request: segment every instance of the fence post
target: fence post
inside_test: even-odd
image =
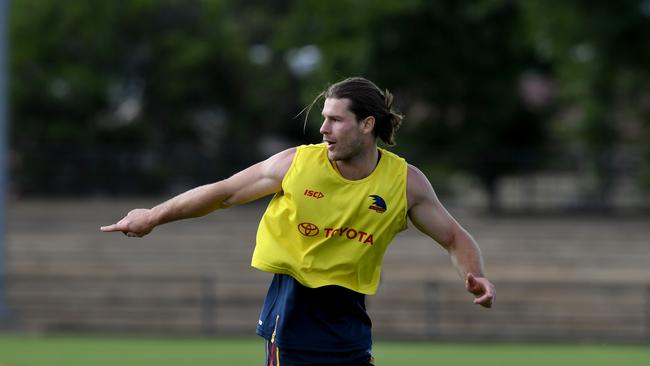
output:
[[[644,312],[645,316],[645,325],[644,329],[645,337],[645,341],[650,344],[650,284],[646,284],[645,287],[645,304],[644,302],[645,310]]]
[[[440,319],[440,302],[439,298],[440,294],[440,284],[435,282],[428,281],[424,283],[425,297],[425,309],[427,329],[426,336],[431,339],[435,339],[439,338],[441,334]]]
[[[205,276],[201,278],[201,295],[200,299],[201,317],[201,333],[204,335],[215,335],[217,326],[216,323],[217,318],[216,309],[217,302],[216,293],[216,277]]]
[[[0,324],[9,320],[10,315],[6,292],[6,258],[5,254],[7,249],[6,242],[5,227],[6,215],[6,198],[8,187],[7,167],[8,163],[8,116],[8,62],[9,14],[9,0],[0,0]]]

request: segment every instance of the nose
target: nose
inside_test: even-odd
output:
[[[322,135],[326,135],[330,133],[330,125],[326,118],[321,126],[320,131],[320,132]]]

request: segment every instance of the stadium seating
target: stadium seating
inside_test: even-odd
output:
[[[265,205],[253,204],[214,213],[203,218],[165,225],[143,239],[127,238],[119,234],[101,233],[98,228],[119,218],[132,207],[150,207],[155,201],[90,201],[21,201],[12,203],[9,212],[7,239],[7,296],[15,329],[37,332],[86,331],[149,334],[217,335],[252,335],[270,275],[250,268],[250,260],[258,222]],[[498,288],[497,305],[489,311],[473,305],[443,249],[415,230],[410,229],[399,235],[386,255],[382,287],[376,296],[369,297],[368,304],[377,338],[406,339],[581,341],[642,342],[650,339],[650,253],[648,246],[650,228],[645,217],[572,216],[498,217],[452,208],[452,212],[478,240],[484,253],[488,274]]]

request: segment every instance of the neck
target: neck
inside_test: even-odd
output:
[[[341,175],[345,178],[351,180],[359,180],[368,176],[373,172],[377,165],[380,157],[379,152],[376,146],[373,146],[372,149],[367,149],[364,153],[360,154],[349,160],[342,160],[332,161],[332,163]]]

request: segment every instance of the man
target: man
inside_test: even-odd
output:
[[[274,274],[258,323],[257,333],[267,340],[267,365],[372,365],[370,323],[365,308],[365,295],[375,293],[379,284],[383,254],[395,235],[407,227],[407,216],[417,228],[440,244],[448,251],[468,290],[475,296],[474,303],[490,308],[495,299],[495,288],[484,275],[481,253],[475,241],[452,217],[440,203],[427,179],[419,170],[396,155],[377,147],[377,138],[390,145],[394,144],[394,137],[403,117],[392,110],[392,94],[383,91],[368,79],[349,78],[332,85],[315,99],[325,98],[322,114],[324,120],[320,130],[324,140],[322,144],[301,146],[283,151],[224,180],[189,190],[151,209],[135,209],[115,224],[100,228],[105,232],[120,231],[128,236],[141,237],[151,232],[154,227],[172,221],[205,215],[215,210],[249,202],[268,195],[275,194],[260,222],[252,263],[254,267]]]

